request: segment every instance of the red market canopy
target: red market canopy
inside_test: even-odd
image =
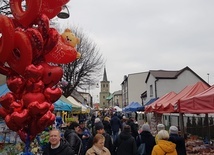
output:
[[[206,84],[202,82],[198,82],[194,85],[189,85],[187,86],[182,90],[175,96],[170,100],[167,102],[162,103],[161,106],[159,106],[156,110],[155,108],[155,112],[160,113],[170,113],[179,112],[178,105],[178,101],[182,99],[188,98],[198,94],[204,91],[210,87]]]
[[[181,99],[179,102],[179,112],[182,113],[198,113],[196,114],[205,113],[214,113],[214,84],[213,86],[198,94],[188,98]]]
[[[162,105],[163,103],[168,101],[172,99],[176,94],[176,93],[172,91],[172,92],[166,94],[155,101],[151,104],[145,107],[145,111],[146,113],[150,112],[154,112],[155,110],[156,109]]]

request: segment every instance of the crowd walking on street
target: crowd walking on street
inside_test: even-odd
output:
[[[150,125],[147,123],[145,123],[140,126],[135,122],[134,117],[119,116],[116,112],[111,116],[103,116],[91,117],[91,119],[81,119],[75,122],[71,122],[62,134],[59,129],[53,129],[49,131],[49,142],[44,150],[43,155],[64,155],[62,154],[71,155],[186,155],[185,139],[179,135],[178,128],[175,126],[170,126],[169,131],[165,130],[165,126],[162,124],[158,124],[156,128],[158,132],[156,135],[152,135]],[[90,124],[87,123],[90,121]]]

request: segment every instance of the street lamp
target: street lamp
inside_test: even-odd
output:
[[[209,73],[207,73],[208,79],[208,85],[209,83]]]
[[[67,7],[65,4],[62,8],[61,12],[56,16],[61,19],[65,19],[69,18],[70,15],[68,7]]]

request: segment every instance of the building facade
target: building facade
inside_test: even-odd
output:
[[[141,104],[142,104],[141,94],[146,91],[147,87],[145,81],[148,74],[148,72],[140,72],[142,73],[138,73],[128,74],[128,76],[124,76],[124,80],[121,84],[122,90],[122,108],[126,106],[132,102],[137,102]]]
[[[85,103],[84,104],[89,106],[92,107],[93,107],[92,98],[91,94],[89,93],[84,92],[80,92],[80,93],[85,99]]]
[[[122,91],[120,90],[116,91],[113,93],[113,95],[112,101],[113,99],[112,103],[113,101],[113,106],[120,106],[118,107],[122,108]]]
[[[200,81],[201,81],[209,85],[209,84],[200,77],[193,71],[188,67],[186,67],[180,70],[171,71],[165,70],[150,70],[148,75],[146,79],[147,93],[146,97],[144,98],[145,102],[148,102],[150,99],[160,97],[172,91],[173,91],[176,93],[178,93],[188,85],[192,85]]]

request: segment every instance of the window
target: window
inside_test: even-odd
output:
[[[153,85],[150,85],[150,97],[153,97]]]
[[[105,84],[103,84],[103,87],[105,87]]]
[[[108,84],[106,84],[106,87],[108,87]]]
[[[103,96],[103,99],[105,99],[105,96]]]

